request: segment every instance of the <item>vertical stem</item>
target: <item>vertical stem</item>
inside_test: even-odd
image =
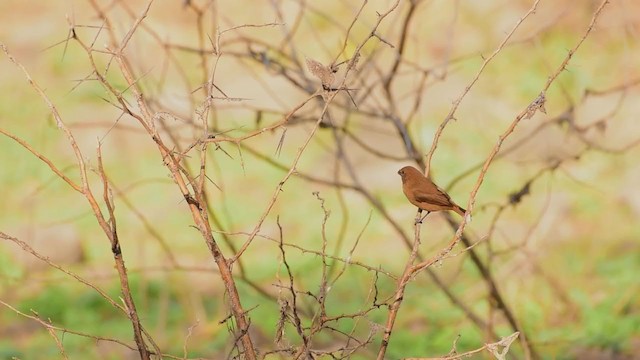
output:
[[[395,321],[401,304],[403,300],[406,287],[413,275],[413,264],[417,256],[420,243],[420,229],[421,223],[416,221],[415,226],[415,235],[411,253],[405,267],[403,274],[398,282],[394,299],[391,305],[384,331],[384,333],[380,348],[378,353],[377,360],[383,360],[387,349]],[[419,220],[421,212],[419,210],[416,220]]]

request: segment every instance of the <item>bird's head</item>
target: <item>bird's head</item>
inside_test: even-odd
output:
[[[417,174],[421,175],[421,174],[418,170],[413,167],[409,166],[406,166],[397,171],[399,172],[398,173],[401,177],[403,182],[410,176]]]
[[[401,168],[403,169],[398,170],[398,172],[397,172],[401,177],[404,181],[405,173],[405,168]]]

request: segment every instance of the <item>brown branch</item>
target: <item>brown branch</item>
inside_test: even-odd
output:
[[[426,167],[424,172],[428,177],[430,174],[431,161],[439,142],[442,133],[450,120],[455,119],[455,113],[462,101],[480,77],[486,67],[493,58],[498,55],[519,27],[528,17],[534,13],[540,1],[541,0],[536,0],[531,7],[516,23],[509,33],[505,37],[492,54],[485,58],[482,64],[473,78],[458,97],[454,100],[453,105],[449,112],[438,128],[434,136],[430,150],[427,153],[425,163]]]
[[[422,224],[419,220],[421,217],[421,209],[417,214],[415,226],[413,246],[405,267],[404,271],[397,283],[393,301],[390,306],[384,331],[383,336],[377,357],[377,360],[384,360],[387,349],[391,336],[394,324],[398,314],[399,309],[403,301],[406,287],[413,276],[414,263],[417,257],[420,243],[420,229]]]
[[[455,353],[441,357],[412,357],[406,358],[403,360],[457,360],[467,358],[485,351],[489,352],[497,359],[504,359],[509,350],[511,345],[520,334],[516,332],[508,336],[502,338],[498,341],[493,343],[489,343],[477,349],[469,351],[459,354]]]
[[[238,291],[232,275],[231,269],[227,260],[221,251],[212,233],[203,199],[197,191],[193,196],[187,184],[194,184],[193,178],[179,165],[179,161],[164,143],[155,129],[153,121],[154,117],[148,107],[131,72],[131,67],[120,51],[114,56],[121,72],[135,96],[138,105],[143,115],[138,115],[129,109],[127,112],[138,121],[156,144],[165,165],[169,170],[173,179],[187,203],[193,219],[212,255],[217,265],[229,297],[231,308],[238,326],[244,354],[247,359],[253,359],[257,358],[251,337],[248,330],[250,323],[242,307]],[[116,91],[104,76],[100,75],[92,54],[92,50],[76,38],[77,42],[84,48],[96,72],[101,83],[117,98],[119,103],[126,109],[128,108],[122,94]],[[100,17],[109,25],[109,19],[96,2],[92,0],[92,5]],[[117,37],[109,26],[110,39],[113,44],[117,43]]]
[[[487,158],[479,175],[475,185],[471,191],[467,209],[468,213],[472,212],[477,194],[489,167],[499,151],[504,140],[512,133],[521,120],[531,118],[535,112],[539,110],[543,111],[545,99],[544,95],[546,91],[557,77],[561,71],[565,69],[572,56],[578,49],[590,33],[598,17],[609,0],[604,0],[595,12],[590,24],[582,37],[561,63],[555,73],[551,75],[544,86],[542,91],[538,97],[528,106],[518,114],[507,129],[503,132]],[[463,232],[467,222],[465,217],[461,222],[453,238],[447,247],[442,250],[439,254],[414,266],[413,271],[419,271],[430,266],[444,257],[448,254],[463,236]],[[537,357],[537,355],[526,338],[523,333],[522,340],[525,350],[530,356]]]
[[[12,139],[18,143],[26,149],[45,163],[59,178],[63,180],[76,191],[82,193],[83,191],[81,187],[73,181],[67,177],[64,173],[55,166],[52,161],[37,151],[30,145],[25,141],[18,137],[0,128],[0,133]],[[4,45],[0,45],[5,51]]]
[[[144,341],[142,333],[143,332],[129,288],[128,281],[120,247],[115,229],[115,224],[112,228],[104,218],[103,214],[90,188],[84,160],[74,136],[65,124],[59,114],[56,108],[44,92],[30,76],[26,69],[10,55],[6,47],[2,46],[3,50],[14,64],[20,68],[30,84],[38,94],[47,104],[56,121],[57,125],[64,133],[75,154],[80,173],[82,184],[82,193],[91,207],[98,223],[107,237],[109,238],[117,269],[120,276],[121,288],[127,308],[127,314],[132,324],[134,333],[134,337],[138,346],[138,350],[142,359],[149,359],[149,352]],[[115,223],[115,219],[113,215],[112,208],[110,208],[110,212],[111,220]],[[73,184],[68,182],[74,188]]]

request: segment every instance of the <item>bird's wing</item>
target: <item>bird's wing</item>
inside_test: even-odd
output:
[[[421,190],[417,190],[413,193],[417,201],[431,204],[435,205],[446,206],[451,206],[452,204],[450,199],[446,194],[442,192],[430,193],[425,192]]]

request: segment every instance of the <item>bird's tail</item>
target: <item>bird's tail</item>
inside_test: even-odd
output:
[[[471,222],[471,214],[469,214],[465,215],[466,211],[466,210],[458,205],[455,205],[454,211],[456,212],[465,219],[467,223]]]

